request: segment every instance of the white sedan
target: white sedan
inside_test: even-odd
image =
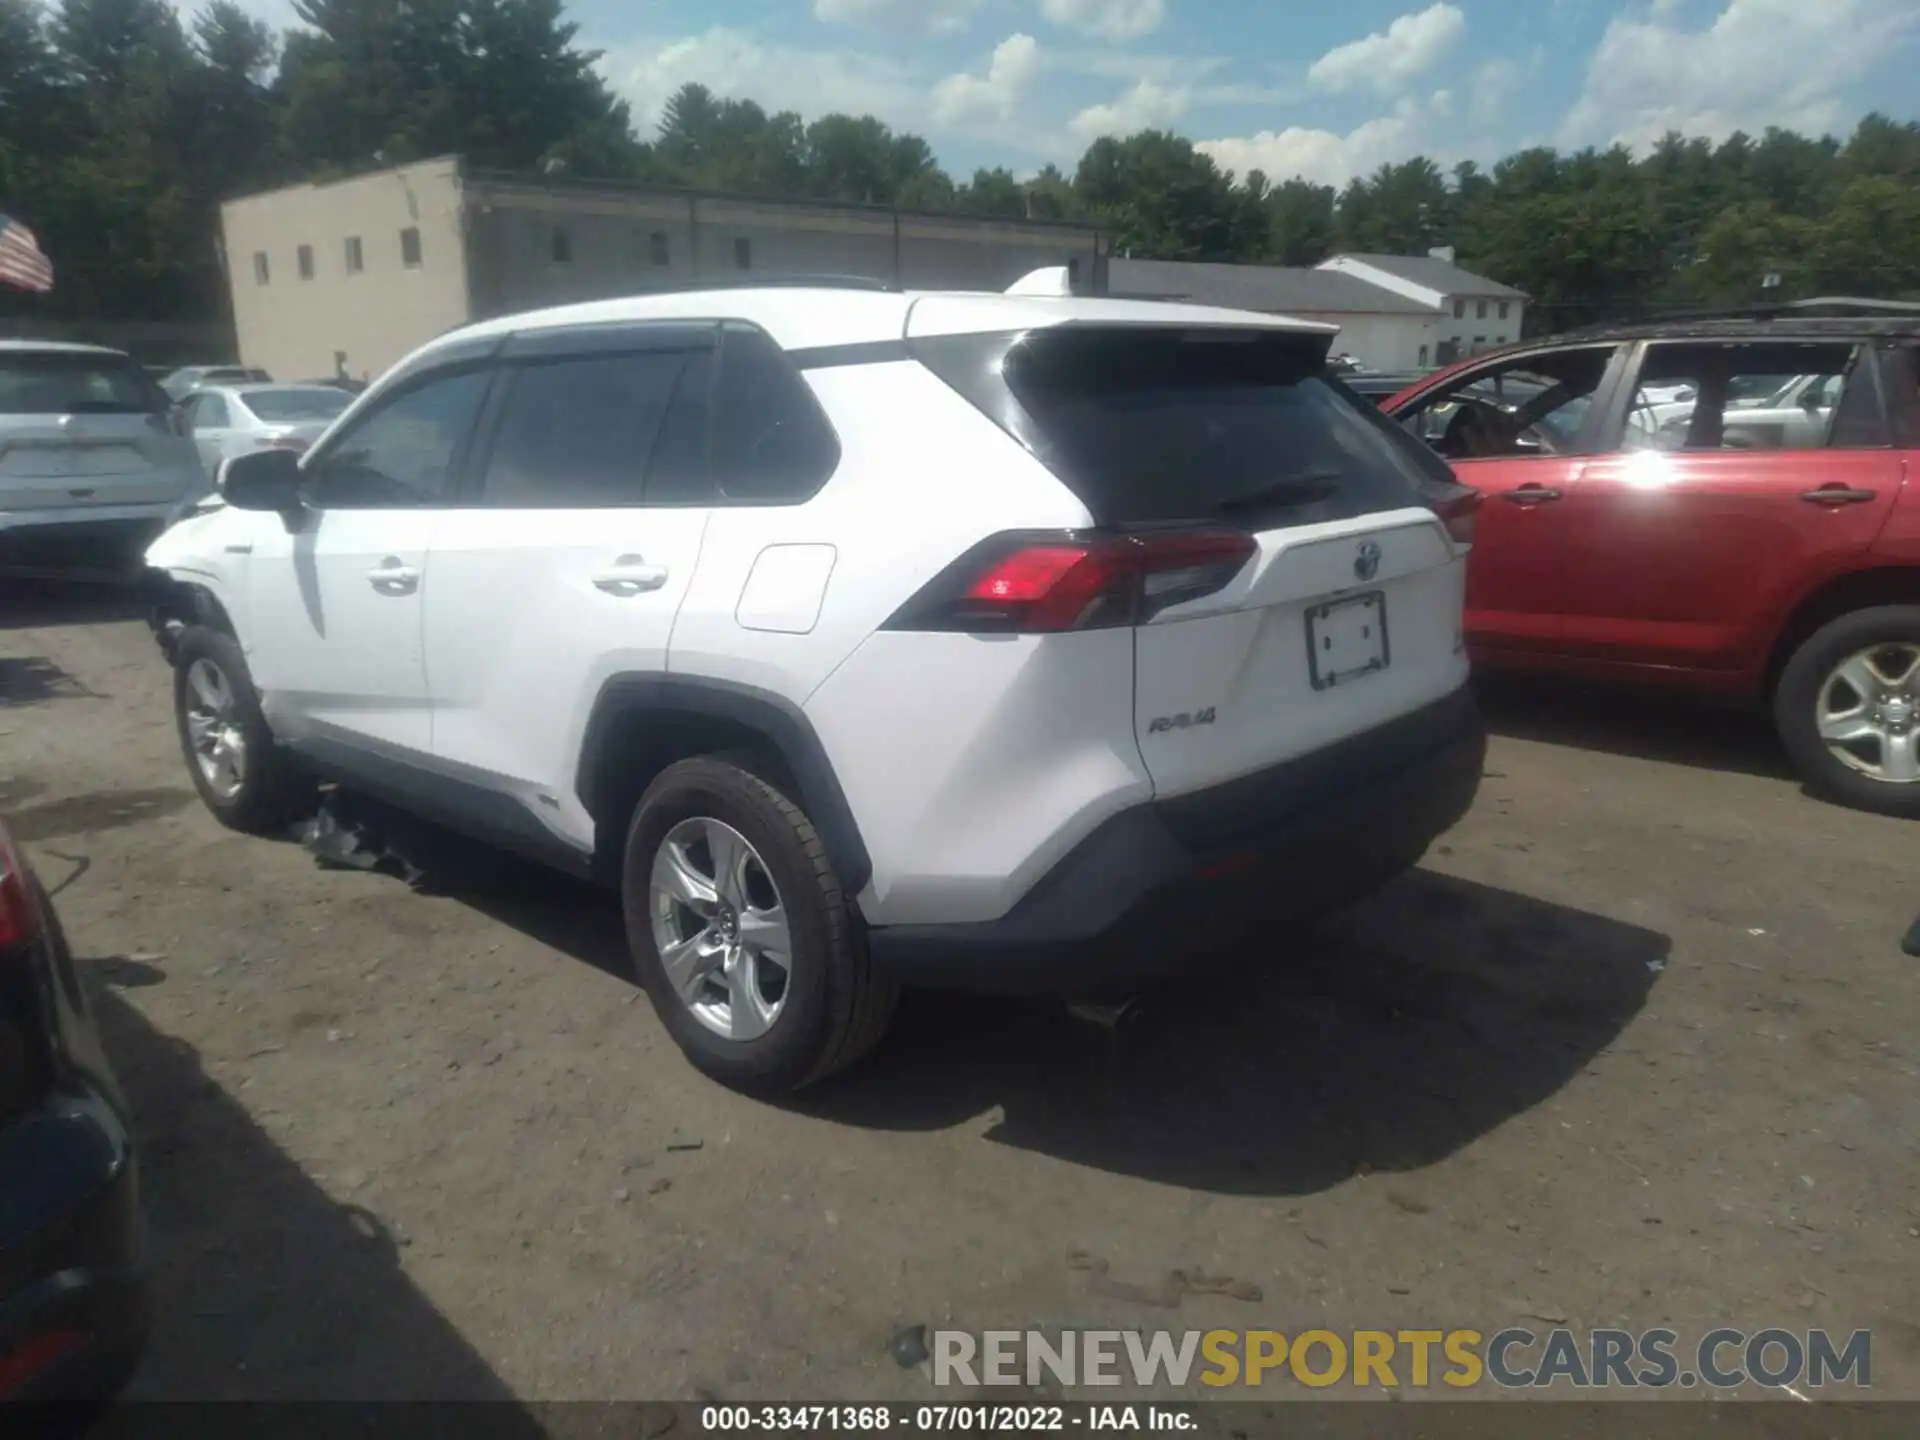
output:
[[[216,475],[222,460],[264,449],[306,450],[356,398],[344,390],[320,385],[246,384],[200,388],[180,402],[185,433],[193,438],[208,476]]]

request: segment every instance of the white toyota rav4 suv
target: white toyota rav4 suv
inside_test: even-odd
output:
[[[434,340],[382,378],[303,455],[266,450],[223,466],[224,505],[180,521],[151,548],[155,630],[175,667],[177,724],[191,777],[214,815],[244,831],[281,828],[327,778],[620,889],[635,963],[666,1026],[697,1067],[743,1089],[789,1090],[849,1064],[880,1037],[901,983],[1093,997],[1214,963],[1281,964],[1294,921],[1356,899],[1414,862],[1474,797],[1485,753],[1461,636],[1472,493],[1325,370],[1329,328],[1247,312],[1095,299],[773,286],[648,295],[489,320]]]

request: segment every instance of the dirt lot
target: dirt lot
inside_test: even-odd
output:
[[[165,670],[143,626],[110,596],[12,589],[0,595],[0,804],[58,896],[140,1121],[164,1319],[134,1393],[150,1397],[927,1398],[928,1381],[889,1358],[888,1340],[904,1324],[1344,1327],[1609,1325],[1873,1328],[1876,1391],[1920,1397],[1920,1108],[1914,1102],[1920,1003],[1898,941],[1920,903],[1920,829],[1815,803],[1784,775],[1763,731],[1734,717],[1530,688],[1491,696],[1496,735],[1480,804],[1414,875],[1316,934],[1277,935],[1215,980],[1152,999],[1119,1037],[1048,1009],[916,997],[877,1059],[788,1109],[750,1102],[705,1082],[683,1063],[628,977],[616,908],[598,894],[473,853],[421,894],[386,876],[323,871],[301,848],[228,834],[197,805],[176,750]],[[1265,1300],[1189,1294],[1174,1310],[1147,1302],[1174,1267],[1250,1280]]]

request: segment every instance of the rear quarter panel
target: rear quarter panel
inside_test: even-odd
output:
[[[696,574],[673,631],[668,669],[753,686],[801,703],[921,586],[978,540],[1001,529],[1083,527],[1090,519],[1083,505],[1040,464],[915,360],[804,371],[840,440],[842,455],[833,477],[819,493],[799,506],[716,507],[708,526]],[[831,549],[832,563],[810,624],[804,630],[748,628],[760,600],[748,587],[764,552],[779,545]],[[903,686],[917,683],[908,671],[895,677]]]

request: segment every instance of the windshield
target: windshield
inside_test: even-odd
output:
[[[240,397],[245,407],[261,420],[273,423],[293,423],[330,420],[338,416],[351,402],[353,397],[341,391],[316,387],[309,389],[289,389],[244,392]]]
[[[140,414],[165,412],[168,404],[146,373],[129,360],[109,355],[55,352],[0,354],[0,414],[25,415],[93,414]]]

